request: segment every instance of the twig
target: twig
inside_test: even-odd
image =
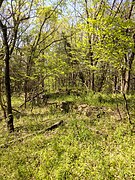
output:
[[[119,115],[120,119],[121,120],[122,120],[122,116],[119,108],[118,102],[116,102],[117,106],[117,111]],[[118,89],[116,91],[116,99],[118,100],[117,96],[117,92],[120,93]]]
[[[119,107],[117,102],[117,110],[121,121],[122,121],[122,117]]]
[[[31,101],[39,95],[45,92],[43,91],[41,91],[41,92],[37,94],[31,98],[27,99],[26,102],[30,102]],[[19,106],[19,108],[23,107],[25,104],[25,102]]]
[[[12,108],[13,111],[18,113],[21,114],[21,112],[16,109]],[[8,106],[4,105],[3,104],[4,108],[8,108],[6,107]]]
[[[123,93],[122,92],[125,103],[125,108],[127,112],[127,116],[130,124],[132,124],[130,115],[129,111],[128,104],[125,93]]]

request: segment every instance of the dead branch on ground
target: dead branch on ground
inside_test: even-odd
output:
[[[33,133],[25,136],[17,139],[18,140],[9,141],[8,143],[2,144],[1,143],[0,148],[8,148],[8,146],[16,143],[17,142],[21,142],[25,139],[34,135],[38,135],[48,131],[51,131],[55,129],[64,124],[64,121],[62,120],[58,122],[57,122],[49,127],[47,128]]]

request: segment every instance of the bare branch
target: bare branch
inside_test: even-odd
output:
[[[2,31],[3,37],[3,43],[5,47],[5,48],[9,49],[8,42],[7,33],[7,29],[6,25],[3,24],[1,20],[0,21],[0,27]]]
[[[39,51],[39,54],[43,51],[49,47],[53,44],[57,42],[59,42],[65,39],[63,38],[59,39],[53,41],[43,48]]]
[[[52,12],[48,15],[50,16],[45,17],[44,21],[43,21],[41,26],[39,32],[37,39],[37,41],[36,39],[33,45],[33,49],[35,50],[40,40],[43,27],[45,23],[54,13],[58,7],[63,1],[64,0],[61,0],[55,7],[52,11],[53,12],[49,11]]]
[[[4,0],[0,0],[0,9],[1,7]]]
[[[102,8],[102,5],[104,1],[105,0],[101,0],[99,7],[96,13],[95,14],[94,19],[96,20]]]
[[[113,17],[113,18],[112,22],[114,19],[117,15],[123,2],[123,0],[121,0],[118,7],[117,8],[117,9]]]
[[[116,0],[114,0],[111,8],[111,12],[113,10],[116,2]]]
[[[129,11],[128,19],[130,19],[132,15],[134,4],[135,6],[135,0],[132,0],[131,7]]]
[[[130,124],[132,124],[132,123],[129,110],[127,99],[125,93],[123,93],[123,97],[125,102],[125,108],[127,112],[127,116]]]

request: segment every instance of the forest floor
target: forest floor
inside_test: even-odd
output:
[[[133,124],[129,123],[128,115],[122,95],[114,95],[90,94],[82,97],[68,96],[50,100],[50,105],[46,106],[42,105],[40,107],[36,106],[31,109],[29,102],[27,109],[18,109],[21,113],[14,112],[14,116],[15,132],[9,135],[6,130],[6,125],[4,119],[0,123],[0,180],[7,180],[56,180],[114,180],[135,180],[135,130],[134,126],[135,120],[135,111],[134,98],[129,95],[127,100],[129,109],[130,117]],[[68,101],[72,102],[68,113],[64,113],[59,105],[56,107],[52,102],[60,103],[64,101]],[[19,98],[13,97],[13,105],[16,110],[22,103]],[[63,122],[58,125],[58,127],[50,128],[58,122]]]

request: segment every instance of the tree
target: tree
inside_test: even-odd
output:
[[[0,21],[0,26],[2,31],[3,37],[3,43],[5,51],[5,55],[4,59],[5,65],[5,83],[6,91],[7,107],[7,127],[9,131],[9,132],[13,132],[14,131],[13,118],[12,110],[11,99],[11,91],[10,80],[9,67],[10,53],[8,41],[7,32],[7,26],[3,24],[1,20]]]
[[[6,12],[6,14],[0,14],[1,17],[0,22],[0,27],[2,31],[2,37],[4,49],[4,53],[5,71],[5,90],[6,94],[7,112],[7,128],[9,132],[13,132],[14,130],[13,117],[11,99],[11,93],[10,74],[10,60],[16,45],[16,42],[18,38],[19,26],[23,21],[29,18],[28,9],[24,15],[23,10],[25,10],[24,5],[25,3],[26,5],[25,1],[21,0],[19,0],[18,3],[11,1],[10,5],[8,2],[3,3],[5,1],[0,1],[0,7],[2,10],[3,12],[2,6],[2,2],[3,4],[3,8],[7,7],[6,8],[8,9],[4,9],[4,12]],[[32,6],[33,0],[29,6],[29,11],[31,8],[31,4]]]

